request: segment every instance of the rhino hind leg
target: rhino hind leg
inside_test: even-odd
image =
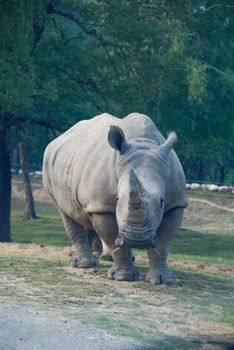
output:
[[[98,265],[98,260],[92,253],[91,246],[93,239],[94,234],[91,230],[87,230],[81,225],[74,221],[64,213],[61,210],[60,212],[63,220],[64,226],[69,238],[72,242],[74,249],[74,254],[71,260],[71,266],[75,268],[75,267],[80,268],[92,268]]]
[[[118,228],[115,216],[111,214],[108,213],[104,214],[93,214],[92,219],[93,225],[98,235],[104,242],[114,261],[113,267],[107,271],[107,277],[110,279],[114,279],[120,281],[133,281],[138,280],[139,274],[136,268],[134,267],[132,254],[130,249],[115,248],[115,241],[118,235]]]
[[[101,255],[103,250],[102,243],[102,242],[98,235],[96,233],[96,235],[92,243],[92,247],[93,255],[97,257],[98,259]]]
[[[106,245],[104,241],[102,241],[102,245],[103,249],[102,253],[100,257],[101,260],[106,261],[113,261],[113,257],[112,256],[111,251],[107,245]]]
[[[101,238],[96,234],[96,236],[93,242],[92,247],[93,255],[101,259],[101,260],[108,261],[113,261],[113,256],[112,258],[111,252],[109,248]]]
[[[176,208],[165,213],[162,221],[157,232],[156,244],[156,248],[149,248],[148,251],[149,262],[150,268],[146,276],[146,280],[154,284],[159,284],[163,283],[169,285],[174,285],[175,281],[173,274],[173,272],[168,269],[167,260],[168,251],[169,245],[176,232],[180,227],[182,221],[184,208]]]

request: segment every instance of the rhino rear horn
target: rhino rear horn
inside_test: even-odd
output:
[[[124,133],[121,128],[120,128],[116,126],[110,126],[110,129],[108,135],[108,141],[111,147],[118,151],[122,154],[125,152],[128,146],[127,142],[126,142]]]
[[[175,132],[170,132],[168,135],[167,139],[166,140],[163,144],[160,145],[160,148],[164,153],[169,154],[169,153],[173,148],[177,141],[177,136]]]

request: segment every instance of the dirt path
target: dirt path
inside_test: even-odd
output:
[[[55,315],[34,310],[19,304],[4,305],[0,303],[0,350],[74,350],[110,350],[149,350],[150,348],[141,346],[135,343],[131,342],[119,337],[113,336],[92,326],[83,325],[78,321],[66,319]]]
[[[203,203],[217,208],[220,209],[230,212],[234,213],[234,209],[225,207],[209,201],[207,200],[202,199],[198,198],[190,198],[189,201],[194,201]]]

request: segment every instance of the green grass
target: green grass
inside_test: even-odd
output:
[[[213,234],[201,232],[194,231],[185,229],[180,229],[177,233],[172,242],[170,249],[169,257],[173,259],[178,261],[183,260],[200,263],[204,263],[227,264],[234,265],[234,256],[233,252],[234,246],[234,236],[222,234]],[[146,250],[140,250],[134,249],[134,254],[137,255],[146,256],[147,254]]]
[[[57,209],[53,205],[49,203],[44,203],[36,202],[36,209],[39,219],[35,220],[23,220],[23,204],[21,200],[14,199],[12,202],[12,212],[11,216],[12,230],[12,241],[22,243],[32,243],[41,245],[66,246],[70,246],[71,244],[64,229],[62,221]]]
[[[229,264],[234,263],[233,246],[234,248],[234,236],[222,234],[222,232],[219,234],[215,234],[200,232],[189,230],[183,229],[178,232],[173,241],[171,247],[170,252],[174,257],[178,256],[178,258],[185,257],[187,261],[188,258],[194,261],[199,261],[217,263],[227,263]]]
[[[12,217],[12,241],[22,243],[31,243],[44,245],[66,246],[70,245],[67,235],[64,229],[61,221],[59,217],[55,216],[49,216],[35,220],[31,221],[27,221],[23,220],[21,216],[13,214]]]

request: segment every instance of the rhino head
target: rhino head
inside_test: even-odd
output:
[[[159,146],[154,140],[141,138],[137,138],[126,141],[123,130],[116,126],[111,126],[108,135],[108,141],[111,147],[118,151],[116,167],[118,182],[118,196],[116,210],[116,217],[119,229],[119,234],[115,244],[119,247],[154,247],[157,230],[162,220],[164,212],[164,206],[166,189],[169,172],[169,154],[177,140],[176,133],[170,133],[166,141]]]

